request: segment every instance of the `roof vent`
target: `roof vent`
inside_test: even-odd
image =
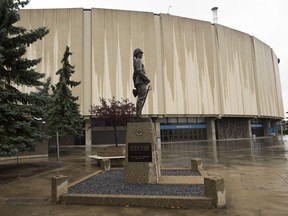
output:
[[[214,24],[218,24],[218,12],[217,14],[218,7],[214,7],[211,9],[213,13],[213,22]]]

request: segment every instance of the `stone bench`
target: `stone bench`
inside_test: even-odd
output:
[[[92,155],[88,156],[88,157],[97,161],[98,166],[101,166],[101,168],[107,167],[108,166],[107,163],[111,164],[110,163],[110,161],[112,166],[123,166],[124,164],[124,162],[125,156],[101,156],[95,155]],[[107,162],[108,160],[109,162]]]

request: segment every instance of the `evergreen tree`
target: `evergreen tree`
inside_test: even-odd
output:
[[[83,121],[79,112],[79,106],[76,102],[78,99],[78,97],[73,96],[70,89],[79,85],[81,83],[70,80],[71,77],[74,72],[74,66],[70,65],[69,60],[69,56],[73,54],[69,51],[70,47],[66,47],[66,48],[62,61],[61,59],[62,68],[58,70],[56,74],[60,76],[59,81],[53,91],[52,100],[49,107],[47,122],[48,122],[48,133],[51,135],[55,135],[57,131],[61,135],[81,135],[83,131]]]
[[[21,92],[18,88],[23,86],[30,87],[36,87],[44,84],[40,81],[45,75],[35,71],[34,67],[42,60],[38,59],[29,60],[23,56],[25,55],[27,46],[31,45],[38,40],[43,38],[49,31],[45,27],[32,30],[28,30],[22,27],[15,25],[20,19],[19,10],[30,2],[28,0],[24,1],[20,0],[15,1],[11,0],[0,0],[0,156],[8,156],[17,155],[24,151],[33,151],[35,147],[34,143],[37,141],[42,141],[44,138],[41,128],[41,122],[36,119],[43,114],[39,104],[43,103],[42,98],[37,95]]]
[[[39,116],[39,120],[41,118],[42,121],[45,121],[47,119],[49,110],[49,104],[50,104],[52,99],[50,98],[53,97],[49,94],[49,90],[51,85],[51,77],[48,77],[45,83],[41,87],[37,87],[35,88],[39,91],[30,93],[33,94],[34,94],[39,96],[42,100],[39,105],[41,106],[42,112],[43,110],[42,116]]]

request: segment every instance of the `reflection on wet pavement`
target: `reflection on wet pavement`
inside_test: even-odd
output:
[[[211,142],[199,142],[164,144],[162,146],[162,164],[166,166],[189,166],[192,158],[201,158],[204,166],[209,175],[224,177],[227,203],[226,209],[220,210],[212,210],[209,212],[193,211],[197,215],[214,215],[269,216],[287,216],[288,206],[288,137],[284,137],[282,144],[274,143],[272,136],[267,138],[257,139],[235,140]]]
[[[72,146],[61,149],[61,160],[65,163],[65,167],[48,172],[25,179],[21,179],[10,184],[0,187],[0,215],[11,216],[19,215],[23,216],[27,215],[67,215],[71,216],[86,215],[107,215],[111,216],[126,215],[133,215],[189,216],[187,215],[204,216],[222,215],[229,216],[287,216],[288,208],[288,137],[284,137],[284,144],[274,144],[272,136],[264,139],[257,138],[257,139],[234,140],[213,142],[199,142],[164,144],[162,146],[162,165],[175,167],[190,166],[191,158],[201,158],[205,169],[210,176],[220,176],[224,178],[226,194],[227,207],[223,209],[178,209],[146,208],[99,206],[59,205],[51,204],[49,198],[51,195],[51,176],[60,174],[69,176],[69,181],[72,182],[99,169],[88,155],[96,154],[98,146]]]
[[[267,138],[248,139],[220,141],[184,142],[186,143],[174,143],[162,144],[161,148],[162,160],[162,165],[177,166],[190,166],[190,162],[192,158],[201,158],[204,165],[224,165],[228,166],[233,165],[251,165],[251,163],[260,166],[287,166],[288,152],[288,144],[287,140],[284,140],[284,144],[274,144],[273,137],[265,137]],[[273,159],[273,165],[271,162]]]

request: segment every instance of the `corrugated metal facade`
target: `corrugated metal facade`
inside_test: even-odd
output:
[[[55,83],[59,80],[55,73],[61,66],[60,62],[67,44],[73,53],[70,64],[75,65],[76,72],[72,79],[82,82],[81,86],[74,89],[74,94],[79,96],[81,111],[83,115],[89,115],[90,104],[99,104],[99,97],[111,98],[113,95],[117,98],[128,98],[134,102],[135,100],[132,95],[133,84],[132,79],[132,51],[139,46],[144,52],[143,61],[153,89],[146,102],[144,109],[144,114],[175,116],[245,116],[284,117],[284,114],[277,58],[272,49],[260,40],[245,33],[219,25],[213,25],[207,22],[163,14],[157,15],[151,13],[98,9],[87,10],[79,9],[47,9],[43,10],[20,10],[21,20],[19,25],[29,28],[35,28],[41,26],[47,26],[51,32],[41,41],[29,47],[27,56],[33,58],[42,57],[42,63],[38,65],[38,70],[52,77],[52,82]]]

